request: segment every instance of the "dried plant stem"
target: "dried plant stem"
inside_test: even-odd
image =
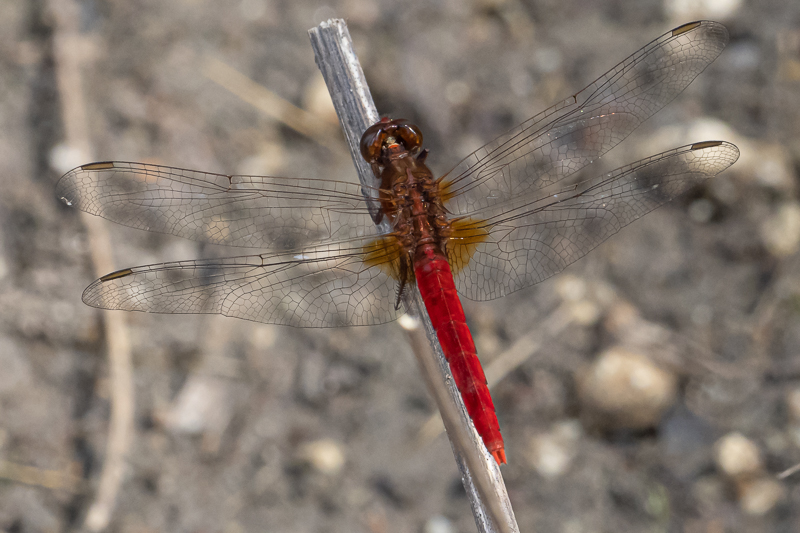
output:
[[[425,378],[436,400],[446,428],[478,528],[481,533],[498,532],[508,533],[517,532],[518,528],[498,465],[486,449],[471,423],[449,371],[448,366],[419,295],[416,290],[405,299],[406,308],[415,311],[424,326],[431,350],[421,341],[419,328],[409,327],[413,349]],[[329,89],[360,179],[365,191],[377,185],[369,166],[360,155],[358,145],[362,133],[380,118],[372,100],[364,75],[352,46],[352,41],[344,21],[333,18],[308,31],[317,62]],[[364,194],[369,203],[370,194]]]
[[[110,378],[111,412],[106,452],[97,490],[85,518],[84,527],[89,531],[100,531],[106,529],[109,523],[126,469],[126,458],[133,437],[134,398],[130,342],[128,330],[123,312],[104,312],[105,337],[107,342]],[[54,49],[57,82],[61,101],[66,144],[80,153],[83,160],[92,160],[91,142],[82,85],[81,74],[85,67],[85,42],[79,32],[80,21],[78,4],[73,0],[50,0],[48,6],[55,18]],[[110,239],[103,219],[81,212],[81,220],[87,229],[92,260],[97,277],[115,270],[112,259]]]
[[[334,152],[339,152],[344,148],[336,135],[335,126],[326,121],[320,121],[316,115],[298,107],[249,78],[229,65],[213,57],[208,57],[203,63],[201,71],[206,77],[253,106],[266,115],[316,142]]]

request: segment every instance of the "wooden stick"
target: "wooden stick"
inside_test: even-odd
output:
[[[416,315],[422,323],[432,350],[427,349],[419,340],[419,330],[407,321],[406,329],[411,332],[412,347],[442,416],[478,529],[482,533],[513,533],[519,531],[498,465],[489,453],[472,425],[451,374],[418,292],[414,289],[404,300],[405,308]],[[362,133],[380,118],[374,104],[345,22],[339,19],[331,19],[310,30],[309,33],[317,64],[326,82],[339,118],[367,200],[371,210],[379,208],[373,193],[378,185],[370,167],[360,155],[359,144]]]

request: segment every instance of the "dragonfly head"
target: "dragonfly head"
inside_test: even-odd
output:
[[[406,151],[413,155],[419,152],[421,148],[423,137],[419,128],[404,119],[391,120],[385,117],[365,131],[360,142],[360,149],[362,156],[370,164],[379,163],[384,157]]]

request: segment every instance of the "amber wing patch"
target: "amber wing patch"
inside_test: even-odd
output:
[[[443,204],[445,204],[453,197],[455,193],[453,190],[453,182],[440,179],[438,182],[439,190],[439,196]]]
[[[389,235],[369,242],[363,248],[364,260],[364,264],[369,267],[377,267],[387,275],[398,281],[401,281],[401,257],[405,251],[396,237]]]
[[[452,233],[447,242],[447,250],[448,260],[454,275],[467,266],[473,255],[478,245],[484,242],[488,239],[491,225],[484,220],[467,218],[454,220],[451,224]]]

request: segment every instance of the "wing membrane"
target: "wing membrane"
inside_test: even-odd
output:
[[[273,247],[289,250],[330,240],[340,240],[377,234],[378,230],[369,216],[360,185],[329,180],[296,179],[262,176],[223,175],[141,163],[123,162],[106,162],[85,165],[68,172],[58,182],[57,195],[65,202],[87,212],[130,227],[174,235],[202,242],[264,249]]]
[[[351,242],[325,245],[307,249],[301,254],[279,253],[164,263],[131,268],[110,274],[92,283],[83,293],[83,302],[98,308],[175,314],[198,313],[220,314],[265,323],[310,327],[380,324],[393,320],[402,312],[395,309],[396,282],[380,268],[368,268],[364,262],[366,239],[356,239]],[[370,249],[374,260],[378,260],[374,247]]]
[[[682,147],[650,157],[565,190],[542,191],[518,198],[500,209],[493,205],[477,213],[483,225],[472,223],[469,228],[474,234],[484,230],[488,235],[484,242],[474,245],[475,250],[468,264],[457,266],[456,286],[462,295],[475,300],[490,300],[535,284],[557,273],[586,254],[625,226],[729,167],[738,159],[739,150],[728,142],[712,141]]]
[[[720,54],[728,41],[728,31],[720,23],[701,21],[684,25],[659,37],[623,61],[580,92],[530,119],[468,156],[446,175],[444,182],[450,200],[446,207],[456,216],[470,216],[477,210],[504,202],[535,189],[547,187],[574,173],[618,144],[643,122],[671,101]]]

